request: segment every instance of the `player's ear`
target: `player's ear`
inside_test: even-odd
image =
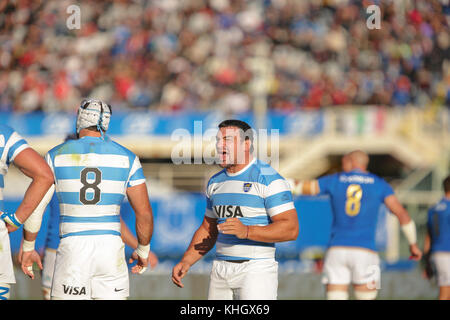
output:
[[[245,145],[246,151],[249,151],[247,152],[252,153],[254,148],[253,145],[253,143],[249,140],[251,139],[246,139],[245,141]]]

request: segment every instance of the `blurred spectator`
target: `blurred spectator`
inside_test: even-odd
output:
[[[450,106],[450,8],[447,0],[414,1],[374,0],[190,0],[78,1],[81,11],[81,30],[70,30],[66,27],[67,9],[72,1],[14,0],[0,0],[0,111],[30,112],[36,110],[50,111],[73,110],[82,97],[94,97],[110,101],[116,109],[131,110],[135,109],[168,111],[221,109],[225,112],[245,112],[251,110],[254,96],[262,94],[267,97],[270,108],[282,111],[350,104],[378,104],[392,106],[414,105],[422,107],[435,104]],[[368,30],[366,8],[373,3],[379,5],[382,13],[380,30]]]

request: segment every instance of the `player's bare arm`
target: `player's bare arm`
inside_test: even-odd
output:
[[[27,148],[18,154],[14,160],[14,164],[18,167],[21,172],[32,179],[32,181],[26,191],[23,199],[16,211],[15,214],[17,218],[20,222],[24,223],[36,208],[46,193],[52,185],[54,180],[53,174],[50,168],[44,159],[36,151],[31,148]],[[11,231],[17,230],[8,225],[8,230]]]
[[[203,222],[194,234],[191,242],[181,260],[173,269],[172,274],[172,282],[182,289],[183,287],[181,280],[186,274],[191,266],[200,259],[213,248],[216,242],[218,233],[217,228],[217,221],[216,219],[205,216]]]
[[[135,213],[136,219],[136,231],[138,243],[138,248],[136,251],[138,255],[138,263],[132,269],[132,273],[143,273],[148,265],[148,255],[150,248],[149,246],[153,231],[153,217],[152,210],[148,196],[147,184],[143,183],[136,186],[130,187],[127,190],[127,197]],[[143,250],[147,251],[139,254]]]
[[[218,231],[227,234],[232,234],[241,239],[247,239],[264,242],[276,242],[291,241],[297,239],[299,232],[299,225],[296,209],[292,209],[271,217],[272,222],[266,226],[246,226],[237,218],[229,218],[223,223],[218,225]]]
[[[403,206],[395,195],[391,195],[385,198],[385,203],[387,207],[398,219],[400,223],[403,232],[408,241],[411,255],[410,259],[418,261],[422,258],[422,253],[417,244],[416,227],[414,221],[410,217],[407,211]]]
[[[130,247],[135,250],[138,248],[138,241],[126,224],[123,220],[124,219],[120,218],[121,228],[121,236],[124,243]],[[153,252],[149,251],[148,262],[148,263],[152,269],[153,268],[158,264],[158,258]],[[133,251],[130,261],[133,261],[138,259],[137,253]]]
[[[40,229],[44,212],[52,197],[54,192],[55,188],[54,184],[52,184],[38,205],[26,221],[25,221],[23,230],[24,238],[20,254],[19,261],[20,262],[22,271],[32,279],[34,279],[33,265],[35,262],[42,271],[43,268],[40,255],[35,251],[35,243],[38,233]]]

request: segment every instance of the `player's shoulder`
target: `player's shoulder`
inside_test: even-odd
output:
[[[317,178],[317,179],[319,182],[320,183],[329,183],[333,181],[334,182],[346,182],[347,180],[347,174],[349,173],[343,172],[334,172],[336,173],[331,173],[322,175]]]
[[[392,189],[392,187],[388,181],[384,178],[376,174],[369,172],[369,176],[373,178],[375,182],[375,184],[383,187],[390,190]]]
[[[15,131],[13,128],[5,124],[0,124],[0,134],[10,134]]]
[[[253,181],[261,183],[267,185],[271,184],[274,180],[285,180],[283,176],[272,167],[271,165],[264,161],[257,159],[253,164],[250,169],[249,174]]]
[[[108,137],[105,141],[107,143],[113,148],[117,151],[118,154],[121,154],[126,155],[130,157],[136,157],[136,154],[130,150],[126,147],[113,140]]]
[[[79,139],[70,139],[63,142],[50,149],[47,154],[51,156],[51,157],[55,157],[60,155],[71,154],[82,154],[86,152],[85,147],[88,142],[81,138]]]
[[[68,149],[67,146],[74,143],[72,142],[76,140],[69,140],[65,142],[63,142],[57,145],[48,151],[47,154],[51,155],[52,156],[61,153],[62,150]]]
[[[3,124],[0,124],[0,135],[3,136],[3,140],[6,142],[16,131],[11,127],[7,125]]]
[[[220,180],[224,179],[224,178],[226,174],[226,169],[224,168],[211,176],[208,182],[208,186],[209,185],[213,183],[218,182]]]
[[[444,198],[443,198],[428,209],[430,213],[435,212],[445,211],[450,209],[450,201],[449,201]]]

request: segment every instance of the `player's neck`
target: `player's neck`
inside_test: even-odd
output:
[[[450,200],[450,192],[446,192],[448,193],[445,193],[444,197],[448,200]]]
[[[366,168],[360,167],[354,166],[356,167],[353,167],[351,171],[358,171],[363,173],[367,173],[368,172]]]
[[[99,131],[95,131],[87,129],[81,129],[79,133],[79,138],[81,138],[85,136],[96,137],[101,137],[101,133]]]
[[[247,167],[253,160],[254,159],[252,155],[251,154],[248,156],[246,156],[246,160],[244,163],[240,164],[235,164],[230,166],[226,168],[227,173],[234,174],[235,174],[241,171]]]

